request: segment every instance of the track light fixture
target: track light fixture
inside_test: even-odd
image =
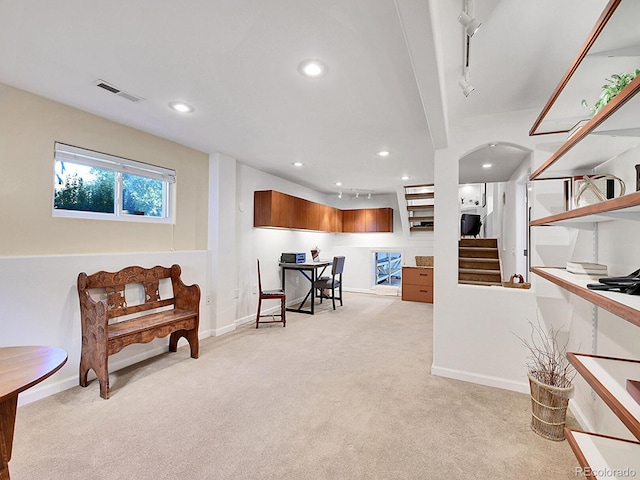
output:
[[[473,18],[465,11],[463,11],[458,18],[458,20],[465,28],[465,32],[467,36],[472,37],[477,31],[481,27],[481,23],[478,19]]]
[[[467,97],[475,90],[475,87],[474,87],[470,84],[468,79],[468,75],[463,75],[460,79],[458,83],[464,94],[466,98]]]

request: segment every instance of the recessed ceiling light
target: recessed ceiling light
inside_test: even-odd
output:
[[[483,164],[482,167],[485,168],[491,168],[492,166],[492,164],[490,164],[486,163],[488,164]]]
[[[177,102],[173,102],[169,103],[170,108],[181,113],[190,113],[194,111],[194,107],[190,105],[183,102],[181,102],[175,101]]]
[[[390,153],[391,152],[387,151],[384,150],[382,151],[377,152],[377,155],[383,157],[387,157]]]
[[[410,176],[405,176],[407,175],[403,176],[400,178],[404,181],[405,181],[411,178]]]
[[[334,185],[338,186],[342,186],[342,182],[336,182],[336,184]]]
[[[305,60],[298,65],[298,70],[303,76],[311,78],[318,78],[323,76],[327,73],[327,68],[325,64],[317,60]]]
[[[497,144],[495,143],[491,143],[490,145],[489,143],[489,147],[493,148],[496,147]]]
[[[294,162],[292,165],[296,167],[300,167],[304,165],[303,164],[302,162]]]

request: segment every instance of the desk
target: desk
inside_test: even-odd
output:
[[[282,290],[285,291],[286,270],[295,270],[300,272],[310,283],[310,288],[300,305],[296,308],[287,308],[287,311],[292,311],[314,315],[315,293],[313,286],[314,281],[321,277],[325,270],[333,262],[327,261],[319,261],[321,262],[299,263],[279,263],[282,270]],[[310,310],[303,310],[303,306],[309,297],[311,298],[311,305]],[[317,273],[319,269],[322,269],[319,274]]]
[[[16,347],[0,347],[0,480],[10,480],[8,463],[11,458],[13,438],[17,408],[18,394],[40,382],[50,376],[63,366],[67,359],[67,352],[58,348],[42,346],[20,346]]]

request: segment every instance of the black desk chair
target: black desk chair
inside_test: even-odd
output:
[[[331,290],[331,297],[334,311],[336,309],[335,302],[336,299],[340,301],[340,306],[343,306],[342,295],[342,276],[345,260],[345,256],[337,256],[333,258],[331,277],[322,277],[315,281],[312,288],[320,289],[320,303],[327,296],[323,293],[327,290]],[[337,287],[339,293],[339,297],[336,297],[335,291]]]
[[[284,290],[279,289],[277,290],[263,290],[261,285],[260,262],[258,258],[257,263],[259,299],[256,320],[256,328],[258,328],[260,323],[282,323],[284,328],[286,326],[286,296]],[[279,299],[281,302],[281,312],[279,315],[275,314],[269,315],[261,315],[261,304],[263,299],[270,300]],[[269,321],[260,321],[264,317],[270,317],[273,319]],[[275,317],[280,317],[280,320],[275,320]]]
[[[477,237],[480,231],[482,224],[481,220],[481,216],[476,214],[461,214],[461,236],[470,236]]]

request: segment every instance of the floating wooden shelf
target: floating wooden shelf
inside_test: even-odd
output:
[[[568,273],[565,268],[553,267],[531,267],[531,272],[592,303],[624,319],[637,326],[640,326],[640,296],[634,295],[628,295],[620,292],[606,291],[597,291],[588,289],[586,285],[589,283],[597,283],[598,277]]]
[[[593,159],[591,155],[573,155],[569,158],[564,158],[560,169],[556,162],[593,133],[605,134],[609,132],[617,132],[629,126],[638,124],[637,113],[640,108],[640,97],[633,100],[633,104],[626,109],[624,113],[614,115],[621,107],[631,100],[640,90],[640,76],[638,76],[617,95],[581,129],[570,138],[548,159],[530,175],[530,180],[547,178],[557,176],[558,172],[577,171],[581,169],[589,169],[603,162],[603,157],[599,156]],[[612,147],[615,153],[622,151],[619,147]],[[636,140],[632,139],[627,148],[631,148]],[[611,143],[610,139],[605,143]]]
[[[429,192],[425,193],[409,193],[405,194],[405,199],[408,200],[417,200],[434,199],[434,192]]]
[[[558,225],[562,226],[580,223],[590,223],[623,219],[640,220],[640,192],[635,192],[624,196],[612,199],[592,205],[587,206],[530,221],[530,226]]]
[[[640,380],[640,360],[635,360],[568,352],[567,357],[576,370],[580,374],[616,415],[636,438],[640,440],[640,405],[626,389],[627,379]]]
[[[583,471],[576,472],[576,478],[633,478],[640,470],[640,443],[628,440],[602,435],[580,431],[565,429],[566,438],[576,457]],[[619,473],[614,476],[614,470]]]

